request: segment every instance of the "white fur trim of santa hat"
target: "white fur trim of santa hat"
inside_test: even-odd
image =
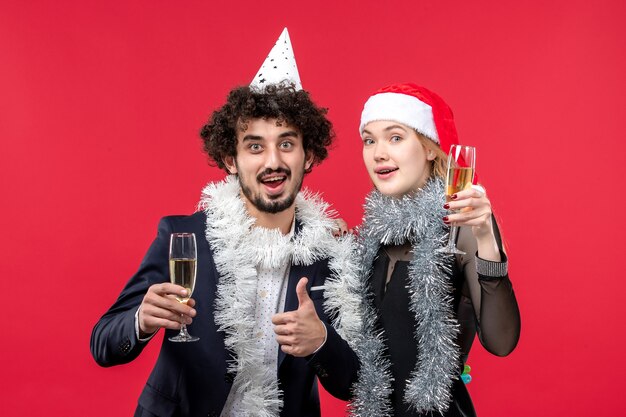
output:
[[[413,96],[400,93],[392,93],[389,92],[376,94],[370,97],[365,104],[362,112],[359,133],[362,133],[366,125],[371,122],[385,120],[399,122],[412,128],[439,144],[439,137],[434,123],[432,107]]]
[[[250,84],[250,86],[259,90],[264,90],[268,85],[279,84],[286,82],[294,85],[296,90],[301,90],[302,86],[292,46],[287,28],[284,29],[272,49]]]

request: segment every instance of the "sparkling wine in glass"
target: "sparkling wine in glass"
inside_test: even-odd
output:
[[[463,145],[452,145],[448,157],[448,164],[446,182],[446,202],[452,201],[452,195],[466,189],[471,188],[474,176],[476,151],[474,147]],[[439,252],[454,254],[466,254],[457,248],[455,244],[459,227],[451,226],[448,244],[443,248]]]
[[[170,269],[170,279],[172,283],[184,287],[187,291],[187,297],[176,297],[179,302],[186,304],[191,296],[195,287],[197,259],[196,240],[194,233],[172,233],[170,240],[169,265]],[[199,338],[191,335],[187,332],[186,324],[182,323],[179,334],[168,339],[173,342],[191,342],[199,340]]]

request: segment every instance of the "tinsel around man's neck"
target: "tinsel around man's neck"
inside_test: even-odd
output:
[[[229,176],[223,181],[208,184],[203,191],[200,207],[207,216],[205,236],[212,250],[215,266],[219,274],[214,311],[214,320],[220,331],[224,333],[224,345],[233,355],[227,370],[234,376],[231,392],[237,392],[246,415],[264,417],[278,417],[283,404],[283,393],[277,378],[277,369],[270,367],[264,361],[264,348],[251,336],[257,332],[255,314],[257,295],[257,266],[273,268],[286,264],[295,265],[311,265],[317,261],[328,260],[330,275],[325,282],[338,281],[339,277],[355,282],[358,278],[358,265],[350,236],[338,239],[332,236],[333,221],[327,204],[317,196],[307,192],[300,192],[296,199],[296,220],[301,226],[292,238],[282,235],[279,231],[254,227],[255,219],[249,214],[241,197],[239,183],[235,176]]]

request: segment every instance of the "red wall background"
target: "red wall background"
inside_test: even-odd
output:
[[[338,136],[332,155],[305,180],[305,185],[321,192],[352,225],[359,223],[363,198],[370,186],[361,160],[357,129],[361,106],[374,89],[394,81],[416,81],[440,93],[455,111],[461,142],[477,146],[480,178],[488,190],[506,236],[512,278],[522,310],[523,330],[519,348],[507,358],[492,357],[477,343],[470,358],[474,380],[469,387],[480,417],[544,415],[613,416],[626,414],[622,393],[625,370],[623,308],[624,211],[623,202],[624,153],[626,4],[622,1],[415,1],[224,2],[196,1],[1,1],[0,12],[0,208],[3,293],[0,416],[129,416],[158,352],[159,341],[153,342],[140,358],[127,366],[100,369],[89,356],[89,331],[137,267],[163,214],[192,213],[204,183],[223,177],[221,172],[206,165],[197,132],[212,110],[222,104],[229,88],[250,81],[284,26],[289,28],[304,86],[317,102],[328,107]],[[324,416],[343,416],[342,403],[324,397]]]

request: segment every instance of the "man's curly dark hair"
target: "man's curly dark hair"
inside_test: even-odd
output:
[[[326,158],[328,154],[327,149],[331,144],[335,136],[331,123],[326,117],[327,109],[315,106],[306,90],[297,90],[292,84],[268,85],[262,92],[247,86],[235,88],[229,93],[226,103],[219,109],[214,111],[207,124],[202,127],[200,134],[203,141],[203,147],[209,158],[211,164],[228,171],[224,163],[224,157],[236,157],[237,135],[237,129],[246,130],[248,120],[259,118],[268,119],[277,119],[278,123],[286,123],[298,129],[303,137],[303,145],[305,152],[310,152],[314,157],[313,163],[307,172]]]

